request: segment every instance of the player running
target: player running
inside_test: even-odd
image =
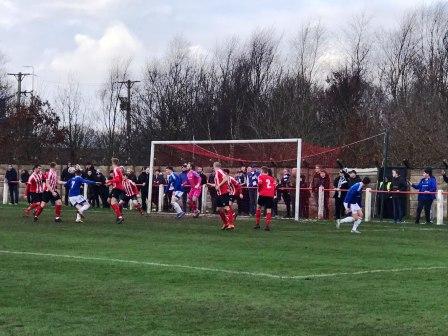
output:
[[[81,187],[85,184],[94,185],[98,183],[90,180],[87,180],[81,177],[83,171],[79,170],[75,170],[75,176],[67,181],[65,184],[66,187],[69,188],[69,200],[72,205],[77,209],[77,214],[75,222],[82,223],[82,219],[84,218],[84,212],[90,208],[90,205],[84,197],[81,192]]]
[[[56,166],[56,162],[51,162],[49,171],[45,175],[44,180],[45,178],[44,190],[41,205],[41,210],[37,216],[41,214],[43,210],[49,202],[53,201],[55,205],[54,207],[55,217],[54,221],[57,223],[61,222],[62,203],[61,198],[57,190],[58,184],[65,184],[65,182],[59,181],[57,173],[55,168]]]
[[[33,167],[33,172],[28,179],[26,191],[24,197],[26,198],[29,194],[31,202],[29,206],[24,210],[24,214],[27,218],[30,214],[31,210],[34,210],[34,221],[37,222],[38,218],[42,211],[41,203],[43,198],[44,184],[43,175],[41,171],[42,167],[38,164]]]
[[[188,185],[190,186],[190,190],[188,196],[189,206],[194,218],[199,218],[200,211],[198,208],[198,200],[202,193],[201,186],[201,178],[199,174],[195,171],[195,167],[192,163],[188,163],[187,166],[188,171],[187,176]]]
[[[179,204],[179,200],[181,200],[184,192],[184,187],[183,189],[181,178],[174,172],[173,167],[169,166],[170,167],[166,167],[166,172],[168,184],[165,187],[165,193],[172,191],[171,203],[176,213],[176,218],[179,219],[185,216],[185,212],[182,209]]]
[[[215,173],[214,184],[218,196],[216,202],[217,208],[223,223],[221,230],[232,230],[235,228],[234,223],[235,219],[233,209],[229,206],[230,198],[230,194],[229,181],[228,177],[221,168],[221,164],[219,162],[215,162],[213,166]]]
[[[234,208],[233,207],[234,203],[236,203],[238,199],[238,198],[243,199],[242,187],[240,184],[234,177],[230,176],[230,170],[228,169],[223,169],[224,173],[228,176],[229,181],[230,197],[229,205],[232,210],[234,214],[234,221],[236,220],[237,214]]]
[[[121,209],[119,205],[120,200],[124,199],[125,193],[123,183],[123,168],[119,164],[119,160],[116,158],[112,158],[111,161],[112,165],[113,175],[112,179],[109,180],[105,183],[108,185],[112,184],[112,189],[110,193],[110,204],[113,211],[116,217],[116,223],[119,224],[123,223],[124,220]]]
[[[122,208],[125,203],[132,203],[134,208],[142,215],[144,215],[145,214],[140,203],[137,198],[139,191],[136,185],[133,181],[129,179],[127,175],[123,175],[123,185],[125,189],[125,194],[124,199],[121,199],[119,204],[121,208]]]
[[[368,177],[364,177],[361,182],[356,183],[350,187],[347,193],[343,204],[348,215],[351,211],[351,215],[341,220],[337,220],[336,224],[336,228],[339,229],[341,223],[349,223],[353,222],[353,226],[351,232],[352,233],[360,234],[361,233],[358,228],[363,218],[363,213],[361,208],[362,194],[362,190],[370,184],[370,180]]]
[[[269,175],[269,168],[264,165],[261,169],[261,173],[258,179],[258,194],[259,194],[257,207],[256,212],[256,224],[253,229],[260,229],[261,211],[262,208],[265,208],[266,214],[266,218],[265,231],[270,231],[271,227],[272,214],[272,210],[274,205],[274,198],[276,195],[276,181],[273,177]]]

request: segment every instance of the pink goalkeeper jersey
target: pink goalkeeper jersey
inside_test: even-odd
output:
[[[188,182],[191,188],[195,188],[196,185],[200,184],[201,180],[201,178],[197,172],[192,170],[190,170],[187,174],[187,176]]]

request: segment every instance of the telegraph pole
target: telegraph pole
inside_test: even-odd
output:
[[[21,103],[21,96],[31,92],[26,91],[22,91],[22,82],[25,77],[32,75],[29,73],[24,73],[20,72],[18,73],[8,73],[7,75],[15,77],[18,83],[17,96],[17,111],[21,110],[20,109]]]
[[[128,160],[130,159],[131,147],[130,145],[131,141],[131,90],[132,86],[136,83],[138,83],[141,81],[137,81],[128,80],[124,81],[120,81],[115,83],[127,85],[126,86],[127,90],[127,96],[124,102],[120,96],[121,103],[120,107],[122,110],[126,110],[126,136],[128,156]]]

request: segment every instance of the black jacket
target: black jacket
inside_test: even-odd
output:
[[[391,179],[391,190],[394,191],[406,191],[408,187],[406,182],[405,179],[400,176],[396,177]],[[392,196],[402,196],[399,194],[392,194]]]
[[[17,181],[18,181],[18,175],[16,170],[15,169],[15,168],[10,169],[12,170],[7,170],[4,178],[8,180],[8,184],[10,184],[10,182]]]
[[[361,178],[357,175],[352,179],[348,173],[344,171],[343,173],[348,183],[347,185],[347,189],[348,189],[355,184],[361,182]]]
[[[21,183],[27,183],[30,176],[29,172],[26,170],[21,174],[20,179]]]
[[[138,177],[137,182],[138,184],[142,184],[143,186],[140,187],[140,190],[147,193],[148,192],[149,176],[144,170]]]

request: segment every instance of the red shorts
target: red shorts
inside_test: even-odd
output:
[[[201,192],[202,192],[201,188],[191,188],[188,194],[188,198],[190,199],[197,198],[197,199],[201,196]]]

